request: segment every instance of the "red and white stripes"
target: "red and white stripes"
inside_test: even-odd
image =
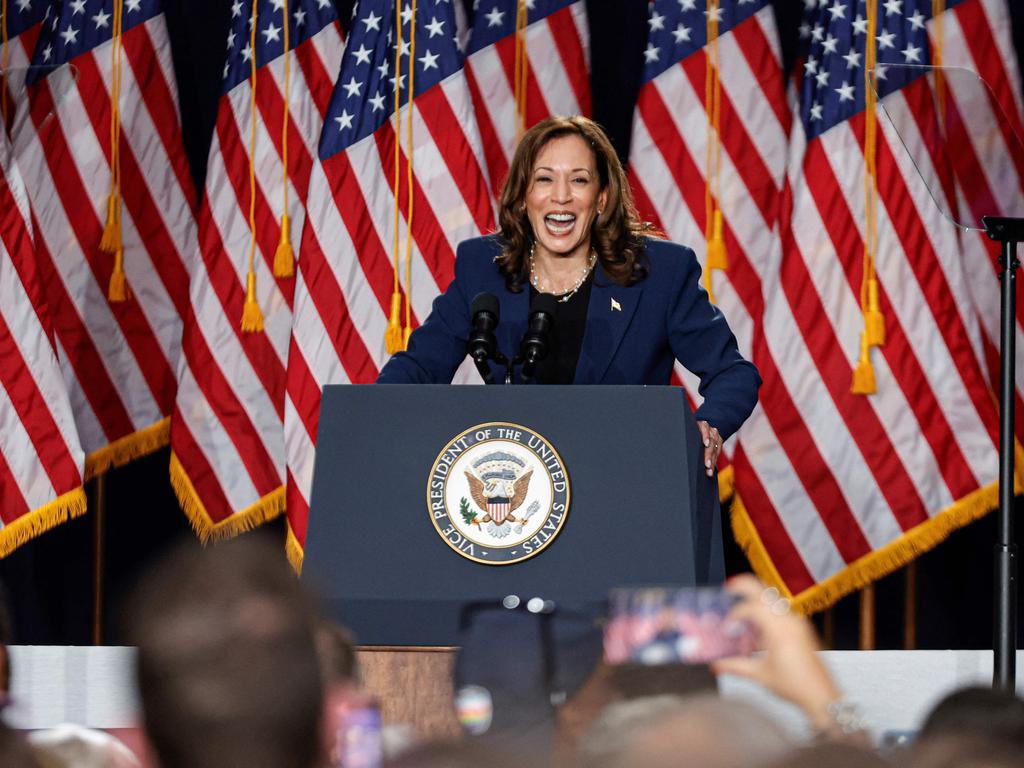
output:
[[[394,154],[395,118],[372,135],[314,166],[310,183],[308,217],[302,241],[288,373],[285,433],[288,461],[288,490],[289,554],[298,562],[305,539],[320,394],[325,383],[371,383],[388,357],[384,344],[393,280],[391,253],[394,231],[392,159]],[[483,158],[464,75],[461,70],[416,98],[412,107],[413,132],[414,214],[412,225],[412,288],[405,281],[404,269],[399,271],[403,291],[411,297],[414,325],[429,313],[432,300],[452,281],[455,249],[460,241],[493,230],[494,218],[483,169]],[[399,210],[406,211],[408,187],[402,182],[399,197]],[[399,253],[405,253],[405,213],[399,229]],[[402,109],[399,122],[404,135],[409,107]]]
[[[174,78],[164,18],[158,15],[124,33],[120,92],[122,221],[125,272],[133,295],[127,302],[111,303],[106,298],[114,258],[99,251],[111,174],[109,149],[111,58],[109,41],[73,59],[77,78],[61,77],[65,67],[30,87],[27,117],[15,135],[15,145],[38,222],[37,252],[43,282],[53,314],[57,346],[81,440],[87,454],[87,476],[165,445],[175,389],[175,369],[180,351],[182,317],[187,313],[188,266],[195,251],[194,195],[183,152]]]
[[[780,221],[780,245],[763,275],[763,332],[755,336],[754,358],[765,380],[759,408],[741,431],[734,458],[736,490],[741,501],[735,520],[738,534],[762,574],[775,580],[805,608],[823,607],[846,593],[902,565],[946,536],[953,529],[987,512],[995,503],[997,416],[993,388],[985,364],[984,325],[975,302],[996,305],[996,285],[986,255],[964,255],[979,244],[973,234],[962,234],[941,214],[888,121],[880,109],[877,161],[879,185],[877,272],[886,327],[886,343],[871,354],[878,390],[870,396],[851,394],[850,383],[863,325],[860,297],[865,213],[864,188],[864,112],[807,142],[800,124],[793,127]],[[967,49],[950,38],[966,25],[973,40],[990,39],[983,57],[964,60],[991,82],[1008,81],[1013,59],[988,55],[1001,49],[990,36],[1005,25],[1005,8],[999,0],[968,0],[943,14],[945,64]],[[903,127],[928,117],[927,81],[922,79],[884,98],[881,105]],[[949,98],[954,104],[959,96],[952,80]]]
[[[721,95],[722,193],[718,201],[725,223],[724,233],[730,269],[712,273],[716,303],[727,318],[744,355],[752,360],[758,322],[763,310],[762,278],[769,265],[776,223],[791,119],[785,99],[778,37],[771,8],[766,7],[719,38]],[[641,217],[659,227],[670,239],[693,246],[703,264],[706,250],[705,165],[708,132],[705,105],[705,51],[690,56],[641,87],[635,111],[629,172]],[[694,403],[700,404],[696,378],[677,364],[676,372]],[[736,444],[735,436],[725,446],[730,460]]]
[[[591,115],[589,72],[589,37],[585,4],[580,0],[528,24],[525,31],[527,63],[525,126],[529,127],[551,115]],[[467,58],[465,68],[483,146],[489,180],[495,198],[500,194],[516,144],[515,53],[515,33],[470,54]],[[515,17],[515,2],[506,2],[506,14]]]
[[[206,192],[199,217],[199,256],[192,281],[190,310],[186,320],[172,433],[172,480],[181,503],[201,536],[229,535],[282,512],[284,505],[285,463],[284,420],[286,370],[291,333],[294,277],[274,277],[273,267],[284,203],[283,175],[284,57],[280,56],[259,68],[256,83],[256,115],[250,106],[251,85],[246,79],[222,97],[208,163]],[[311,171],[316,157],[318,139],[342,55],[343,41],[337,22],[332,22],[288,52],[289,187],[287,193],[292,247],[298,254]],[[240,330],[250,243],[248,143],[253,119],[257,129],[255,149],[257,249],[254,264],[258,300],[264,319],[263,333],[245,333]]]
[[[82,487],[84,458],[52,340],[52,327],[34,258],[29,208],[24,185],[6,138],[0,135],[0,556],[6,555],[18,545],[67,518],[84,513],[86,500]]]

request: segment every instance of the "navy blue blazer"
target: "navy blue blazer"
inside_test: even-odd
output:
[[[695,415],[718,428],[723,437],[733,434],[753,410],[761,380],[754,365],[740,357],[735,338],[720,311],[710,302],[700,283],[701,270],[692,249],[663,240],[645,238],[644,256],[650,273],[646,279],[627,287],[615,284],[598,265],[590,295],[585,332],[573,383],[668,385],[675,359],[700,378],[699,390],[704,401]],[[454,281],[434,302],[430,317],[412,334],[407,351],[395,354],[383,367],[377,383],[449,383],[466,356],[466,343],[471,330],[471,302],[479,292],[492,292],[500,301],[500,322],[495,332],[499,350],[509,358],[515,355],[526,328],[529,308],[529,290],[510,293],[493,259],[502,251],[503,241],[494,235],[465,241],[457,249]],[[496,381],[503,381],[504,371],[492,363]]]

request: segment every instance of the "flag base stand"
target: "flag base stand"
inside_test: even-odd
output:
[[[1000,418],[999,457],[999,515],[995,558],[995,596],[993,638],[994,648],[993,687],[1014,692],[1016,681],[1017,600],[1017,546],[1014,539],[1013,505],[1014,501],[1014,445],[1016,292],[1016,278],[1020,262],[1016,255],[1018,243],[1024,242],[1024,218],[982,217],[987,237],[1001,244],[999,280],[1001,284],[1000,317],[1000,387],[999,396]]]

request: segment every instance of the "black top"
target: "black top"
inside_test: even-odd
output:
[[[593,269],[575,294],[565,302],[557,302],[555,321],[549,335],[547,356],[536,365],[534,381],[540,384],[572,384],[574,379],[587,319],[587,313],[593,278]],[[530,289],[530,302],[538,292],[531,284]]]

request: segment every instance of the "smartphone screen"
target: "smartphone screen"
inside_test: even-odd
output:
[[[380,709],[374,703],[367,701],[354,706],[348,701],[336,711],[334,720],[335,728],[333,747],[331,751],[331,764],[333,768],[380,768],[383,760],[383,749],[381,732],[382,726]]]
[[[755,639],[750,625],[727,618],[737,598],[720,587],[651,587],[631,589],[615,589],[610,595],[609,616],[604,635],[605,658],[608,663],[653,665],[670,664],[704,664],[725,657],[750,654],[755,649]]]

